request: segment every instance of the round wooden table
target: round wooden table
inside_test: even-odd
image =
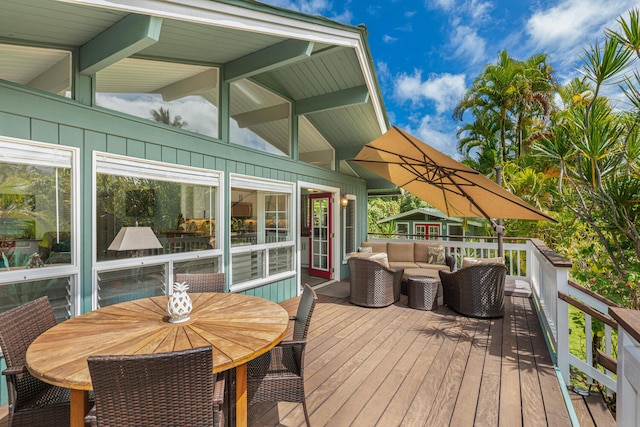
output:
[[[169,296],[160,296],[125,302],[86,313],[57,325],[41,335],[29,346],[26,355],[26,364],[32,375],[48,383],[71,389],[71,426],[84,426],[84,417],[88,411],[88,390],[93,389],[86,358],[91,355],[126,355],[160,353],[195,348],[207,345],[213,345],[214,373],[236,367],[236,423],[245,427],[247,420],[246,363],[269,350],[282,340],[286,333],[289,317],[287,311],[279,305],[265,299],[246,295],[229,293],[192,293],[191,297],[193,304],[190,320],[182,323],[169,323],[166,309]]]

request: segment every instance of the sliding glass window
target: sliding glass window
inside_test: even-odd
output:
[[[231,179],[230,233],[231,253],[231,271],[233,290],[241,290],[293,275],[295,270],[294,261],[295,245],[293,227],[295,216],[293,212],[293,184],[284,182],[267,180],[232,174]]]

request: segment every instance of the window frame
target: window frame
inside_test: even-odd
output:
[[[348,232],[347,215],[347,210],[348,206],[344,206],[342,210],[343,222],[342,232],[343,252],[343,264],[347,264],[347,258],[348,254],[352,252],[356,252],[359,246],[357,239],[358,226],[357,215],[357,199],[355,195],[349,194],[345,195],[350,204],[353,203],[353,225],[349,228],[352,228],[353,240],[353,248],[347,248],[347,236]]]
[[[289,216],[287,220],[291,225],[290,234],[290,240],[282,242],[264,243],[258,243],[254,245],[236,246],[231,246],[231,232],[227,233],[227,242],[229,249],[229,267],[228,271],[230,292],[235,292],[247,290],[297,275],[296,259],[296,237],[297,229],[296,225],[297,217],[294,210],[295,202],[295,183],[255,177],[232,173],[229,178],[230,194],[233,188],[256,190],[264,193],[260,194],[258,200],[263,199],[262,201],[257,203],[258,207],[262,206],[263,211],[257,213],[257,217],[264,214],[264,197],[269,193],[273,194],[284,193],[289,194]],[[262,251],[263,273],[262,277],[238,283],[233,283],[233,256],[239,254],[254,253]],[[269,249],[292,247],[291,256],[291,270],[269,275]],[[231,218],[231,204],[228,205],[226,214]]]
[[[173,281],[173,265],[180,262],[210,258],[218,258],[219,271],[224,273],[224,248],[219,244],[217,248],[188,252],[163,254],[104,261],[97,261],[96,211],[97,207],[96,178],[98,173],[104,173],[104,168],[109,168],[109,173],[115,171],[114,175],[133,174],[140,178],[153,179],[201,185],[204,178],[210,186],[216,187],[215,213],[216,229],[215,233],[217,241],[222,242],[226,238],[225,217],[222,208],[224,197],[224,173],[220,171],[142,159],[103,152],[93,151],[92,180],[92,279],[92,293],[91,297],[93,310],[98,307],[98,279],[99,273],[145,267],[163,265],[165,269],[165,293],[170,294]]]
[[[70,165],[71,187],[70,229],[72,234],[71,243],[71,263],[43,268],[30,268],[0,272],[0,286],[52,279],[67,278],[71,295],[70,303],[67,307],[68,317],[73,317],[80,312],[81,301],[80,276],[80,255],[77,250],[80,246],[80,183],[79,148],[3,136],[0,136],[0,159],[6,159],[8,163],[14,163],[33,164],[49,166],[66,162],[67,157]]]

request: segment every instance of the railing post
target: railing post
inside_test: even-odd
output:
[[[617,427],[640,426],[640,342],[640,317],[636,310],[615,307],[609,307],[609,313],[618,323],[618,353],[617,376],[617,402],[616,423]]]
[[[557,301],[555,325],[557,325],[556,329],[557,339],[557,365],[562,375],[566,385],[570,384],[569,340],[569,329],[568,304],[556,295],[556,303]],[[556,287],[557,291],[569,295],[568,274],[568,268],[556,268]]]

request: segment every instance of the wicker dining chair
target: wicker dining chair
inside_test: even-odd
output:
[[[56,325],[54,313],[46,295],[0,314],[0,347],[4,356],[7,368],[1,373],[6,376],[8,395],[8,427],[23,426],[31,427],[42,426],[70,426],[69,389],[53,386],[33,377],[28,371],[25,365],[25,357],[28,346],[42,333]]]
[[[226,292],[225,273],[178,273],[176,276],[176,282],[180,283],[185,282],[189,287],[189,292],[197,293],[204,292],[218,292],[222,293]]]
[[[401,287],[401,281],[404,270],[403,268],[390,268],[385,266],[380,262],[366,258],[360,258],[352,257],[348,259],[348,263],[350,274],[350,302],[353,304],[366,307],[387,307],[400,299]]]
[[[290,318],[294,323],[293,338],[289,341],[283,341],[266,353],[248,362],[247,367],[247,393],[249,405],[262,402],[277,402],[281,401],[302,403],[307,426],[310,426],[309,416],[306,403],[306,397],[304,387],[304,357],[307,340],[306,340],[312,315],[317,299],[316,292],[306,283],[295,315]]]
[[[466,316],[485,318],[502,317],[504,313],[504,295],[506,272],[506,265],[497,263],[489,263],[465,267],[453,272],[439,271],[443,292],[443,299],[445,304],[455,311]]]
[[[91,356],[87,358],[95,397],[95,405],[85,418],[85,422],[94,427],[144,426],[149,427],[180,426],[222,426],[221,412],[222,397],[213,395],[216,376],[213,372],[212,346],[206,346],[193,349],[164,353],[133,355],[109,355]]]

